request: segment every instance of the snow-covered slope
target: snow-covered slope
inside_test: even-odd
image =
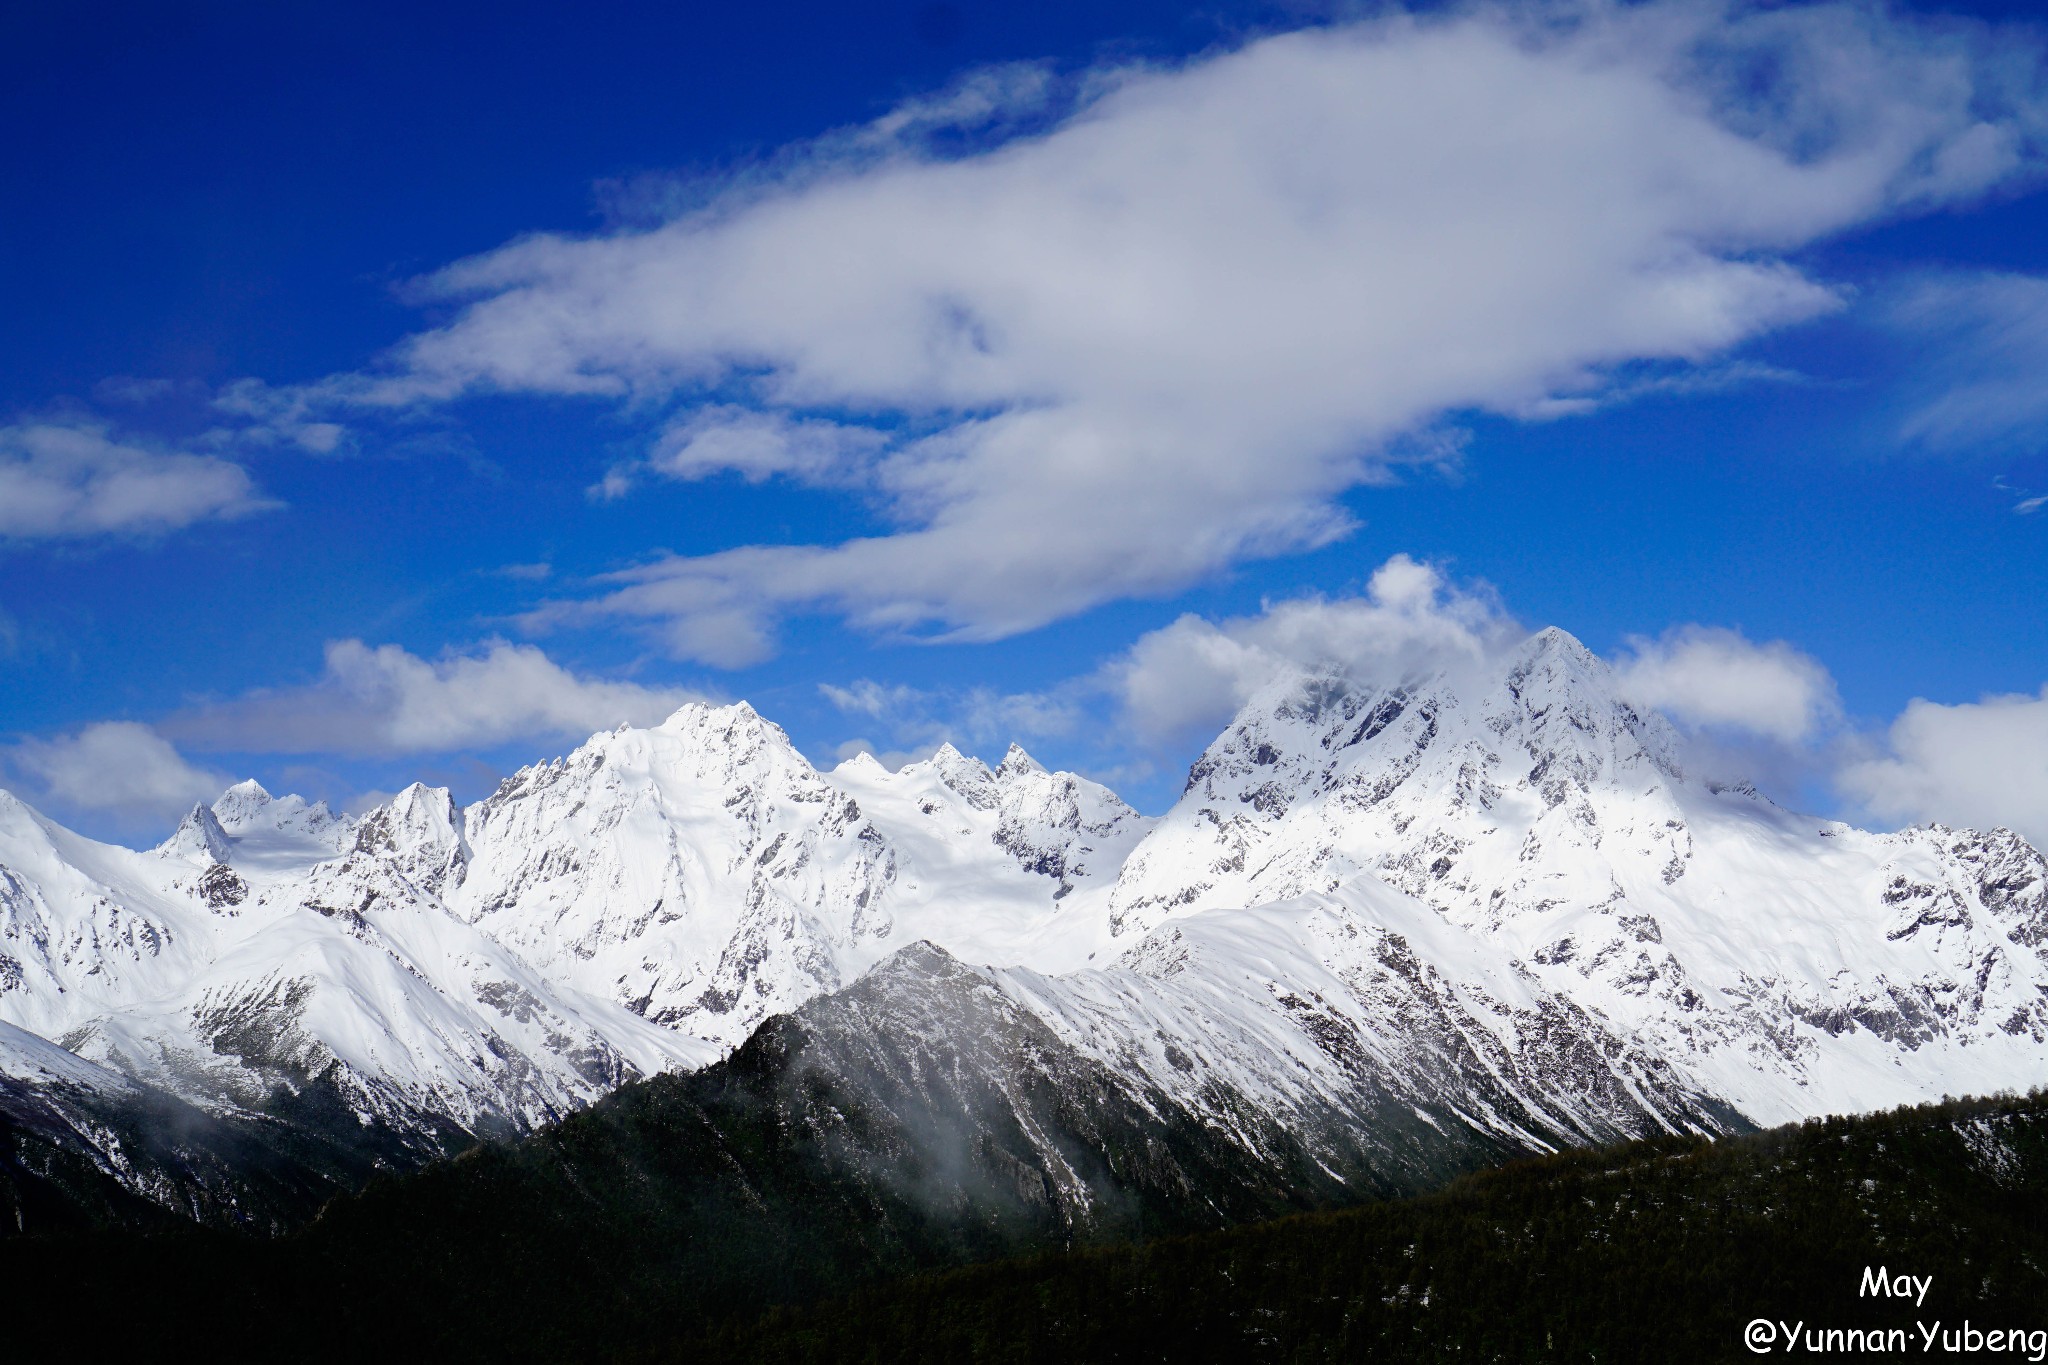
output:
[[[891,774],[865,755],[822,775],[798,753],[781,730],[743,705],[685,707],[658,728],[603,733],[563,760],[522,770],[463,816],[464,866],[442,893],[451,909],[551,977],[728,1049],[767,1017],[851,980],[904,942],[933,937],[973,960],[1007,963],[1059,956],[1070,924],[1086,937],[1125,853],[1150,825],[1107,791],[1071,774],[1049,774],[1016,748],[996,771],[945,746],[930,760]]]
[[[1341,897],[1311,895],[1254,907],[1196,911],[1154,929],[1112,966],[1051,976],[1015,969],[998,974],[1006,990],[1074,1046],[1229,1132],[1276,1122],[1335,1166],[1407,1189],[1424,1169],[1444,1169],[1448,1154],[1480,1145],[1495,1153],[1520,1153],[1662,1131],[1727,1131],[1745,1120],[1644,1044],[1545,984],[1499,947],[1444,923],[1432,910],[1389,888],[1359,882]]]
[[[1149,823],[1094,783],[1045,770],[1017,749],[995,771],[950,749],[895,774],[859,759],[833,774],[816,773],[778,729],[745,707],[686,707],[659,728],[601,733],[567,758],[525,769],[466,811],[443,790],[416,785],[354,820],[244,782],[190,813],[160,847],[140,854],[76,837],[0,792],[0,1019],[220,1112],[252,1112],[278,1089],[325,1088],[359,1116],[438,1149],[447,1133],[522,1130],[566,1113],[639,1074],[697,1066],[730,1050],[766,1018],[847,983],[904,943],[936,932],[982,961],[1021,961],[1077,924],[1090,932],[1117,867]]]
[[[1111,930],[1128,939],[1191,909],[1257,904],[1307,893],[1370,899],[1385,885],[1415,896],[1446,924],[1513,957],[1549,989],[1596,1013],[1760,1122],[2048,1081],[2048,866],[2016,834],[1927,828],[1877,835],[1783,811],[1746,787],[1712,787],[1683,773],[1668,726],[1622,699],[1606,666],[1561,630],[1537,633],[1490,673],[1367,689],[1330,675],[1284,680],[1253,701],[1193,767],[1185,795],[1127,864],[1110,899]]]
[[[415,878],[431,883],[429,862],[403,821],[447,798],[416,787],[354,825],[292,799],[273,803],[253,784],[241,784],[214,808],[198,807],[159,849],[140,854],[80,839],[0,793],[0,1018],[95,1061],[221,1110],[254,1109],[278,1087],[329,1086],[363,1119],[407,1129],[521,1127],[569,1112],[635,1074],[706,1060],[712,1050],[614,1007],[559,988],[444,908]]]
[[[80,839],[0,792],[0,1019],[106,1068],[227,1113],[255,1113],[282,1091],[330,1093],[361,1120],[434,1150],[452,1134],[528,1129],[650,1071],[691,1068],[730,1052],[769,1018],[846,987],[914,943],[934,945],[1079,1056],[1130,1081],[1132,1104],[1169,1103],[1259,1155],[1274,1122],[1336,1170],[1407,1170],[1443,1140],[1520,1151],[1662,1127],[1706,1129],[2048,1082],[2048,864],[2016,835],[1927,828],[1875,835],[1785,812],[1744,787],[1718,788],[1687,775],[1666,723],[1628,704],[1602,662],[1554,629],[1487,663],[1380,687],[1321,672],[1276,681],[1201,756],[1176,807],[1155,822],[1087,779],[1046,771],[1016,747],[993,769],[948,747],[893,774],[866,756],[821,773],[751,707],[688,705],[658,727],[600,733],[567,757],[523,769],[468,809],[422,785],[355,819],[244,782],[191,813],[160,848],[138,853]]]

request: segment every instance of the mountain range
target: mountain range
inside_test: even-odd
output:
[[[0,1124],[14,1228],[183,1218],[279,1231],[370,1176],[550,1125],[645,1077],[709,1074],[743,1055],[814,1088],[785,1108],[838,1166],[1075,1233],[1179,1202],[1204,1220],[1422,1188],[1508,1157],[1655,1133],[1714,1133],[2048,1082],[2048,862],[2014,833],[1927,827],[1878,834],[1783,809],[1752,789],[1690,774],[1678,736],[1572,636],[1551,628],[1484,659],[1368,684],[1337,668],[1300,670],[1257,693],[1193,765],[1181,799],[1155,820],[1084,777],[1047,771],[1016,746],[993,768],[948,746],[893,773],[864,755],[824,773],[748,705],[687,705],[659,726],[600,732],[566,757],[521,769],[475,805],[419,784],[356,817],[241,782],[145,852],[89,841],[0,792]]]

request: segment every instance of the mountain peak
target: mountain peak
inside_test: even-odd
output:
[[[702,729],[710,725],[728,725],[747,722],[762,723],[762,716],[745,700],[722,705],[708,700],[692,700],[682,704],[654,728],[664,731],[680,733]]]
[[[704,715],[711,709],[708,704],[700,701],[688,701],[676,708],[654,728],[666,731],[682,731],[690,729],[700,724]]]
[[[1508,676],[1512,679],[1532,674],[1545,673],[1556,676],[1569,676],[1575,685],[1611,694],[1614,690],[1612,668],[1566,630],[1551,625],[1533,633],[1511,652]]]
[[[428,811],[440,816],[455,809],[449,787],[432,787],[420,781],[415,781],[396,794],[387,805],[394,810],[410,813],[416,810]]]
[[[781,727],[763,716],[747,702],[743,700],[724,705],[707,702],[687,702],[655,728],[655,732],[689,738],[701,748],[734,752],[758,752],[761,746],[786,751],[792,756],[798,756],[795,747]],[[604,736],[593,736],[593,742]],[[629,730],[620,733],[637,733]]]
[[[464,833],[464,814],[453,802],[449,789],[414,782],[383,805],[366,814],[356,826],[355,850],[387,859],[425,889],[438,893],[461,882],[470,854]]]
[[[1043,773],[1048,771],[1027,753],[1019,744],[1012,741],[1003,759],[996,769],[994,775],[999,781],[1029,773]]]
[[[963,754],[949,741],[941,744],[928,762],[943,782],[976,809],[991,809],[997,804],[996,777],[982,760]]]
[[[234,831],[249,824],[274,801],[272,795],[254,779],[246,779],[227,788],[212,804],[211,810],[225,830]]]
[[[295,793],[276,797],[251,778],[230,786],[209,807],[221,828],[239,844],[245,854],[252,852],[251,839],[261,844],[272,854],[292,845],[307,850],[319,847],[332,851],[342,838],[347,822],[336,816],[324,801],[309,802]]]
[[[1558,626],[1552,625],[1541,628],[1533,633],[1524,644],[1524,649],[1531,652],[1560,653],[1589,660],[1596,658],[1588,648],[1571,633]]]
[[[234,842],[210,807],[203,803],[196,803],[174,832],[156,851],[167,856],[203,861],[204,865],[231,862]]]
[[[1485,662],[1459,660],[1397,682],[1362,680],[1341,669],[1309,669],[1276,680],[1253,696],[1191,769],[1186,793],[1205,801],[1227,795],[1274,816],[1304,791],[1342,786],[1374,790],[1373,805],[1397,788],[1434,788],[1464,804],[1475,799],[1487,804],[1479,774],[1497,767],[1507,749],[1522,754],[1548,777],[1566,775],[1580,789],[1619,783],[1635,789],[1638,773],[1651,769],[1672,782],[1685,780],[1676,759],[1677,736],[1659,715],[1638,710],[1624,698],[1610,666],[1569,632],[1549,626]]]
[[[1533,635],[1514,651],[1504,677],[1481,704],[1491,724],[1516,734],[1531,753],[1566,750],[1591,753],[1610,774],[1646,761],[1672,780],[1684,780],[1677,758],[1678,736],[1660,715],[1637,708],[1624,697],[1612,668],[1568,632],[1551,626]]]

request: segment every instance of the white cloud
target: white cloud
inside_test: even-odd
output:
[[[1384,684],[1444,670],[1482,677],[1528,634],[1485,584],[1455,584],[1435,565],[1396,554],[1375,572],[1362,596],[1269,601],[1257,614],[1214,621],[1190,614],[1146,635],[1098,670],[1039,693],[1005,694],[984,689],[937,692],[867,680],[819,690],[866,732],[831,751],[839,760],[866,750],[893,768],[951,739],[969,752],[987,752],[1014,738],[1044,735],[1092,737],[1091,768],[1098,777],[1143,779],[1211,740],[1258,690],[1307,669],[1336,669],[1366,684]],[[1834,680],[1824,664],[1785,640],[1754,642],[1736,630],[1687,623],[1653,638],[1632,637],[1610,662],[1619,692],[1685,727],[1684,764],[1697,778],[1752,781],[1792,797],[1815,797],[1829,786],[1880,822],[1927,821],[2013,828],[2048,848],[2048,695],[1987,698],[1971,706],[1912,701],[1879,745],[1844,714]]]
[[[31,777],[59,805],[75,810],[107,814],[123,820],[171,820],[198,802],[212,800],[234,779],[194,766],[150,726],[132,722],[99,722],[52,740],[26,740],[15,746],[9,756],[14,766]]]
[[[2038,696],[2016,695],[1989,696],[1976,703],[1945,705],[1915,698],[1891,726],[1882,752],[1847,766],[1838,784],[1880,818],[1904,821],[1934,821],[1983,827],[2002,825],[2016,830],[2038,846],[2048,848],[2048,686]]]
[[[1304,668],[1335,667],[1363,680],[1392,681],[1422,672],[1481,662],[1520,631],[1486,590],[1457,590],[1431,565],[1397,554],[1374,572],[1364,597],[1331,599],[1313,597],[1270,603],[1256,616],[1213,622],[1191,614],[1140,638],[1125,655],[1105,667],[1101,678],[1117,699],[1124,724],[1140,744],[1156,751],[1207,740],[1223,727],[1254,692],[1283,675]]]
[[[18,422],[0,427],[0,539],[47,539],[164,532],[205,520],[236,518],[279,505],[261,496],[243,467],[222,459],[167,450],[145,443],[114,438],[106,427],[87,419],[66,417]]]
[[[556,736],[576,738],[623,723],[655,724],[699,693],[580,676],[559,666],[537,648],[493,640],[471,653],[450,652],[435,660],[422,659],[393,644],[373,648],[356,639],[329,643],[322,677],[303,687],[258,691],[172,716],[162,728],[184,742],[211,748],[249,752],[371,754],[442,753],[523,739]]]
[[[1124,596],[1169,594],[1236,561],[1319,546],[1351,529],[1338,495],[1384,475],[1389,442],[1461,408],[1531,414],[1651,369],[1705,363],[1751,336],[1833,309],[1838,297],[1784,254],[1869,220],[1954,202],[2038,165],[2042,131],[2033,40],[1851,4],[1773,8],[1689,0],[1631,5],[1583,3],[1481,6],[1297,31],[1175,66],[1095,71],[1065,86],[1012,73],[832,139],[662,225],[582,239],[540,234],[446,269],[427,285],[456,315],[398,347],[386,371],[331,380],[324,401],[403,406],[482,389],[655,400],[741,397],[805,439],[658,447],[679,477],[719,469],[841,484],[856,470],[894,531],[831,545],[754,546],[645,565],[577,612],[641,618],[663,629],[676,653],[734,665],[767,655],[782,612],[829,610],[871,629],[986,640]],[[933,152],[931,136],[948,117],[1000,127],[1008,111],[1029,131],[956,156]],[[818,424],[866,414],[838,436]]]
[[[686,414],[665,428],[645,463],[620,466],[609,472],[596,491],[608,499],[630,492],[633,474],[641,467],[672,479],[691,481],[729,470],[756,484],[772,476],[788,476],[808,483],[824,484],[854,480],[889,441],[879,430],[815,418],[805,419],[733,405],[712,405]]]
[[[326,420],[316,413],[317,396],[309,390],[273,387],[258,379],[244,378],[226,385],[214,397],[210,406],[238,421],[236,426],[214,429],[208,438],[222,445],[263,446],[288,445],[313,455],[332,455],[345,448],[350,434],[342,424]]]
[[[1834,682],[1826,667],[1783,640],[1757,644],[1732,629],[1687,625],[1670,629],[1656,640],[1633,636],[1613,665],[1625,693],[1685,724],[1743,732],[1789,745],[1805,742],[1840,719],[1840,706]]]
[[[1332,599],[1312,597],[1267,603],[1257,615],[1214,622],[1190,614],[1147,634],[1099,669],[1036,692],[1004,692],[982,687],[931,690],[864,679],[846,686],[821,684],[820,695],[869,733],[836,746],[837,758],[868,750],[893,766],[950,740],[967,752],[993,754],[1013,741],[1084,736],[1091,742],[1094,772],[1150,775],[1155,761],[1209,741],[1253,693],[1281,676],[1307,668],[1335,667],[1361,679],[1390,679],[1483,661],[1522,633],[1484,586],[1454,588],[1435,566],[1396,554],[1373,574],[1363,597]]]
[[[819,691],[836,709],[845,714],[880,719],[914,709],[921,709],[930,696],[927,692],[904,685],[884,685],[869,679],[861,679],[846,687],[825,683],[819,684]]]
[[[2002,445],[2048,433],[2048,301],[2048,277],[1988,273],[1921,279],[1893,303],[1890,319],[1915,338],[1914,366],[1917,378],[1938,390],[1915,407],[1901,426],[1904,439],[1938,450],[1975,445]],[[2015,510],[2032,510],[2024,501]]]
[[[862,679],[846,687],[821,683],[820,692],[840,713],[867,721],[890,747],[882,750],[867,736],[840,743],[833,752],[840,760],[862,751],[873,753],[887,766],[899,768],[904,761],[926,757],[943,742],[951,741],[966,752],[998,754],[1013,742],[1069,735],[1081,724],[1086,695],[1095,691],[1093,680],[1071,683],[1046,693],[1006,693],[983,687],[929,690]]]

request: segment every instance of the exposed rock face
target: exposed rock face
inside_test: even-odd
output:
[[[1292,1170],[1306,1162],[1348,1187],[1400,1189],[1474,1159],[1664,1128],[1707,1130],[2048,1081],[2048,864],[2017,835],[1928,828],[1876,835],[1782,811],[1747,788],[1715,788],[1686,774],[1666,723],[1628,704],[1603,664],[1562,631],[1542,631],[1494,663],[1372,687],[1326,673],[1284,679],[1253,700],[1192,767],[1182,800],[1155,822],[1080,776],[1048,772],[1014,746],[995,769],[948,747],[893,774],[865,756],[820,773],[749,706],[686,706],[659,727],[602,733],[564,758],[523,769],[468,809],[419,784],[356,819],[240,783],[146,854],[79,839],[0,792],[0,1017],[103,1068],[234,1118],[288,1095],[318,1096],[427,1153],[482,1133],[524,1130],[574,1110],[635,1076],[700,1066],[735,1049],[765,1023],[824,995],[888,1033],[938,1016],[886,992],[969,991],[1030,1056],[1080,1058],[1132,1105],[1204,1127],[1240,1159]],[[996,1068],[974,1085],[1021,1085],[991,1049],[954,1051],[955,1065]]]

